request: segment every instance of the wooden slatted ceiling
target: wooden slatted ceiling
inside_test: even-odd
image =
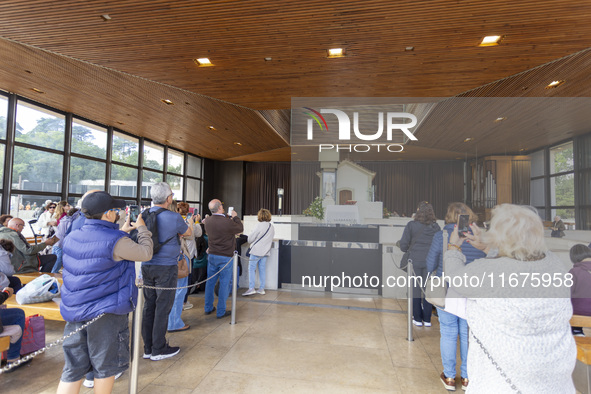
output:
[[[206,157],[218,159],[269,160],[289,160],[289,109],[291,97],[447,97],[452,96],[561,97],[590,95],[589,53],[585,49],[591,47],[591,3],[559,0],[507,2],[503,0],[455,2],[445,0],[399,2],[381,0],[355,1],[192,1],[132,0],[89,2],[74,1],[6,0],[0,2],[0,36],[10,40],[0,39],[0,87],[45,104]],[[508,152],[516,146],[495,137],[488,127],[481,130],[480,139],[469,149],[459,141],[466,137],[450,118],[456,110],[450,101],[431,113],[429,122],[421,130],[420,146],[409,144],[406,158],[438,159]],[[530,149],[590,130],[573,123],[568,131],[538,122],[535,126],[519,124],[520,145]],[[502,45],[489,48],[476,47],[480,39],[488,34],[504,34]],[[338,46],[347,48],[346,58],[326,59],[325,49]],[[208,56],[216,66],[198,68],[191,59]],[[565,79],[569,82],[556,90],[542,89],[552,79]],[[159,101],[166,97],[177,105],[168,107]],[[47,92],[41,95],[31,92],[33,86]],[[102,21],[101,14],[111,15],[111,21]],[[552,63],[556,59],[574,53],[578,54]],[[535,116],[523,115],[523,119],[535,120]],[[439,123],[448,124],[447,129],[435,126]],[[485,124],[474,119],[473,127]],[[17,42],[55,52],[46,52]],[[218,132],[206,129],[212,124]]]
[[[386,97],[391,96],[448,97],[591,46],[591,3],[566,1],[523,1],[511,3],[499,0],[450,3],[446,0],[418,2],[366,1],[224,1],[108,1],[101,2],[5,0],[0,5],[0,35],[98,64],[256,109],[289,108],[289,97],[328,96]],[[484,35],[493,33],[506,35],[505,41],[497,48],[479,48],[475,46]],[[326,59],[324,50],[334,46],[345,46],[348,56],[343,59]],[[209,56],[216,67],[197,68],[191,58]],[[113,19],[105,22],[99,17],[107,13]],[[415,46],[415,51],[405,52],[404,47]],[[263,57],[272,57],[273,61],[265,62]]]

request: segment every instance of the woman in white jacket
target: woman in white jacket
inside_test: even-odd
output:
[[[250,245],[249,270],[249,289],[242,295],[245,296],[256,294],[255,287],[255,282],[256,276],[255,271],[258,265],[259,277],[259,294],[264,294],[266,261],[267,257],[270,253],[271,248],[274,236],[274,228],[271,222],[271,214],[269,210],[265,209],[261,209],[258,213],[258,220],[259,222],[253,231],[248,237],[248,241]]]

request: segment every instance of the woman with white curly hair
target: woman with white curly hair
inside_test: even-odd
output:
[[[456,226],[449,240],[448,250],[445,254],[446,274],[454,282],[454,289],[467,299],[466,315],[470,331],[468,357],[468,372],[471,381],[467,391],[477,393],[576,393],[571,377],[576,361],[576,347],[570,328],[569,321],[573,312],[571,304],[569,287],[572,283],[572,274],[568,274],[568,267],[549,251],[544,240],[544,230],[542,220],[531,207],[503,204],[494,208],[489,231],[483,234],[477,226],[471,225],[473,233],[460,237]],[[487,253],[487,257],[465,265],[465,257],[459,249],[464,241]],[[460,277],[465,280],[460,285]]]

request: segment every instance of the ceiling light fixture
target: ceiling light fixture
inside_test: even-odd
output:
[[[479,46],[483,47],[488,46],[494,46],[498,45],[503,37],[501,36],[496,35],[494,36],[485,36],[482,40]]]
[[[465,143],[468,142],[472,141],[474,139],[471,137],[467,137],[469,138],[465,138],[463,142]]]
[[[234,145],[241,146],[242,146],[242,143],[238,142],[234,142]]]
[[[405,51],[414,51],[414,46],[407,46],[405,49]]]
[[[518,151],[522,152],[526,150],[526,148],[522,148]]]
[[[31,88],[32,91],[42,94],[45,94],[45,92],[37,88]]]
[[[563,80],[556,80],[554,81],[553,81],[544,88],[547,89],[555,88],[561,85],[567,81]]]
[[[499,117],[495,119],[494,122],[501,122],[507,119],[506,117]]]
[[[171,100],[167,99],[161,99],[162,102],[168,105],[174,105],[174,104]]]
[[[197,58],[193,61],[200,67],[206,67],[213,66],[209,58]]]
[[[101,15],[101,17],[103,20],[104,21],[108,21],[112,19],[108,14],[105,14]]]
[[[333,48],[327,50],[328,56],[329,58],[333,58],[344,57],[345,55],[345,50],[342,48]]]
[[[208,125],[208,129],[212,131],[216,131],[216,128],[215,127],[210,125],[209,127]]]
[[[272,61],[272,58],[270,57],[265,57],[264,60],[267,61]]]

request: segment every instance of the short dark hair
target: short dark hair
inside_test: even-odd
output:
[[[14,243],[10,240],[6,239],[0,239],[0,246],[10,253],[14,253],[15,247]]]
[[[89,219],[98,219],[98,220],[102,219],[102,217],[104,213],[102,212],[95,214],[89,214],[85,208],[82,208],[82,212],[88,220]]]
[[[8,218],[12,219],[13,217],[14,216],[7,214],[5,214],[0,216],[0,224],[4,223]]]
[[[575,244],[570,250],[570,258],[573,263],[577,263],[589,258],[591,258],[591,249],[587,246],[583,244]]]

